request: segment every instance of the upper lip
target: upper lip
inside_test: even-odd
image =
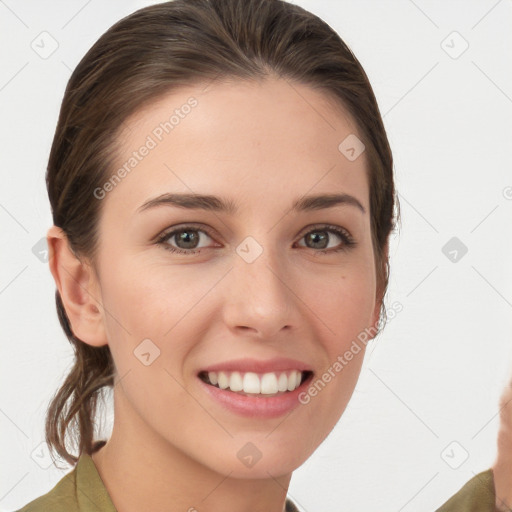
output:
[[[266,360],[259,360],[246,358],[244,359],[237,359],[215,364],[202,369],[203,372],[218,372],[223,371],[230,372],[235,371],[261,373],[267,373],[279,371],[297,370],[302,371],[312,371],[310,366],[303,362],[297,360],[286,358],[277,358]]]

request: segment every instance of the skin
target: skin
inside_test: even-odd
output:
[[[239,358],[269,359],[287,356],[310,364],[317,378],[347,350],[360,332],[377,325],[381,303],[371,239],[366,153],[351,162],[337,149],[341,141],[358,130],[352,118],[336,103],[311,87],[274,78],[259,83],[235,82],[179,89],[128,118],[119,139],[118,163],[120,167],[156,127],[193,95],[199,103],[103,200],[99,229],[100,243],[96,268],[73,255],[61,230],[54,226],[48,232],[51,270],[76,336],[92,346],[110,346],[118,373],[114,390],[115,417],[112,436],[92,457],[116,508],[123,512],[201,510],[231,512],[282,512],[292,471],[301,465],[328,435],[348,405],[359,375],[365,350],[361,350],[307,405],[299,405],[291,414],[271,419],[243,417],[224,408],[204,393],[196,373],[206,366]],[[241,208],[237,215],[167,206],[136,212],[144,202],[165,192],[212,194],[233,200]],[[201,252],[189,256],[172,253],[154,241],[158,234],[188,223],[202,223],[213,235],[201,234]],[[359,200],[366,212],[346,204],[323,210],[291,213],[292,202],[306,194],[348,193]],[[345,242],[329,231],[329,254],[323,254],[306,236],[312,224],[332,224],[348,231],[357,244],[344,251],[332,252]],[[160,356],[146,367],[133,353],[143,339],[149,339],[160,349]],[[235,250],[250,235],[264,250],[250,265]],[[240,462],[236,453],[249,441],[261,451],[263,457],[250,469]],[[175,236],[165,243],[178,247]]]
[[[497,455],[494,463],[492,467],[494,478],[496,498],[496,509],[500,512],[509,512],[512,508],[512,372],[510,372],[510,379],[500,398],[500,409],[499,413],[500,421],[497,444]]]

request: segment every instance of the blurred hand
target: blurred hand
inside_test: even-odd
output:
[[[507,384],[500,398],[500,425],[498,435],[498,451],[496,461],[492,467],[494,475],[494,480],[496,495],[496,510],[500,512],[510,512],[512,509],[512,377]]]

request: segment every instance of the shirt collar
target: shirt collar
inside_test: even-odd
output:
[[[113,504],[105,486],[99,474],[91,456],[85,453],[82,453],[76,465],[76,493],[79,512],[117,512]]]

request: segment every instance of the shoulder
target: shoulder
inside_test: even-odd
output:
[[[78,503],[76,495],[76,466],[72,471],[67,474],[47,493],[35,499],[27,504],[16,512],[44,512],[48,511],[57,512],[79,512]]]
[[[64,476],[48,493],[35,499],[16,512],[85,512],[89,511],[100,512],[117,512],[98,472],[91,455],[82,453],[74,469]]]
[[[491,468],[476,475],[462,486],[459,491],[440,507],[435,512],[495,512],[495,492],[493,472]]]

